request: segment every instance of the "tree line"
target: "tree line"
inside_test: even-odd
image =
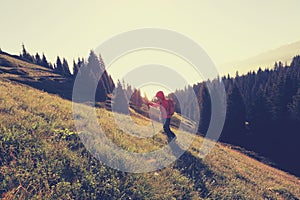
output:
[[[20,55],[20,59],[24,60],[24,61],[46,67],[47,68],[67,79],[74,81],[79,72],[80,74],[80,69],[88,69],[87,80],[86,84],[96,84],[97,86],[95,98],[95,102],[102,102],[107,99],[107,95],[112,93],[115,87],[112,77],[106,71],[104,62],[101,55],[97,55],[92,49],[90,52],[88,59],[86,60],[83,58],[78,58],[77,61],[73,60],[72,73],[71,72],[71,68],[68,63],[67,59],[57,56],[56,61],[54,64],[48,61],[44,53],[40,57],[39,53],[32,55],[27,51],[24,44],[22,46],[22,51]],[[100,73],[101,77],[99,78]]]
[[[198,130],[199,134],[205,135],[209,126],[211,114],[211,101],[208,89],[207,84],[213,85],[221,80],[224,84],[226,92],[227,100],[226,118],[220,141],[240,146],[258,153],[269,158],[280,167],[293,173],[300,176],[300,158],[298,154],[300,150],[300,55],[294,57],[290,65],[284,64],[281,62],[276,62],[274,68],[262,70],[260,67],[257,72],[253,71],[241,76],[237,72],[235,77],[227,76],[210,81],[195,84],[184,89],[176,91],[174,95],[184,99],[184,103],[191,106],[185,106],[185,109],[189,109],[188,117],[193,118],[193,108],[196,104],[191,102],[189,92],[194,91],[197,97],[200,110],[200,121]],[[176,107],[176,112],[181,112],[180,108]]]
[[[32,55],[27,51],[24,44],[22,44],[22,51],[19,58],[27,62],[43,66],[50,69],[66,78],[73,80],[78,76],[76,75],[81,76],[80,71],[85,72],[88,77],[86,79],[85,87],[96,84],[97,86],[95,97],[95,102],[104,102],[108,99],[112,100],[111,99],[119,101],[118,105],[124,105],[119,108],[116,108],[115,111],[123,113],[128,113],[128,104],[129,106],[140,113],[142,106],[144,110],[148,101],[147,98],[143,98],[139,89],[133,88],[131,85],[127,84],[123,81],[122,84],[119,79],[116,86],[111,76],[107,73],[106,69],[105,64],[101,56],[96,54],[92,49],[87,60],[83,58],[78,58],[77,61],[73,60],[72,73],[71,72],[71,68],[65,58],[60,58],[58,55],[54,64],[48,61],[44,53],[40,57],[39,53]],[[113,93],[114,89],[116,89],[114,95]],[[86,92],[83,88],[83,93]],[[82,99],[84,101],[88,99]],[[100,74],[101,78],[99,79]]]

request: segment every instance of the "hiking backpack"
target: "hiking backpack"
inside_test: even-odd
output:
[[[168,115],[170,115],[170,116],[174,114],[175,110],[175,104],[173,99],[171,98],[169,98],[167,99],[168,103]]]

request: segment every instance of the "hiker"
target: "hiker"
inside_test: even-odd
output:
[[[170,113],[170,108],[169,99],[167,99],[162,91],[158,91],[155,97],[156,97],[158,101],[154,103],[155,102],[151,102],[150,101],[149,106],[157,108],[158,107],[160,108],[161,118],[162,124],[163,122],[163,127],[164,131],[167,135],[168,139],[169,142],[173,140],[173,139],[176,140],[176,135],[171,131],[170,126],[170,122],[173,112]],[[172,104],[173,106],[174,108],[174,104]]]

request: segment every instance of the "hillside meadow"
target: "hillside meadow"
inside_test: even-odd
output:
[[[62,95],[54,94],[41,90],[41,85],[36,86],[40,81],[49,80],[56,80],[55,84],[45,87],[54,93],[56,84],[64,80],[60,76],[43,67],[27,63],[5,55],[0,55],[2,60],[0,66],[0,195],[1,199],[300,199],[300,182],[299,178],[264,164],[235,150],[234,146],[217,143],[213,150],[207,156],[202,159],[198,156],[200,147],[205,139],[200,136],[196,136],[187,151],[176,160],[166,167],[159,170],[147,173],[126,173],[111,168],[95,158],[85,147],[80,139],[82,133],[77,131],[74,125],[72,110],[72,102]],[[162,148],[167,144],[167,137],[161,132],[153,137],[145,138],[132,137],[122,130],[115,123],[115,116],[119,117],[125,124],[132,120],[137,124],[149,126],[150,120],[132,111],[130,116],[115,114],[103,108],[96,108],[97,119],[106,135],[113,143],[127,151],[140,153],[152,151]],[[191,140],[192,134],[173,128],[178,138],[177,149],[183,145],[182,141]],[[132,132],[140,133],[144,131],[132,128]],[[119,156],[106,158],[113,160]],[[155,122],[155,127],[161,126]],[[58,91],[63,89],[57,87]]]
[[[94,158],[83,146],[73,125],[71,102],[63,99],[56,95],[50,95],[45,92],[11,82],[1,78],[0,112],[1,152],[1,185],[0,189],[2,198],[7,199],[87,199],[107,198],[120,199],[213,199],[295,199],[300,198],[300,186],[299,179],[288,174],[268,166],[220,144],[216,146],[210,154],[202,160],[198,156],[198,151],[204,138],[197,136],[188,151],[175,162],[165,168],[155,172],[136,174],[124,173],[110,168]],[[114,138],[115,143],[130,151],[139,151],[139,146],[144,151],[150,151],[165,145],[166,137],[162,134],[155,135],[155,143],[151,139],[139,140],[122,133],[111,123],[113,115],[105,109],[99,108],[97,112],[101,123],[105,126],[109,137]],[[145,118],[131,115],[138,123],[148,123]],[[180,137],[190,137],[187,133],[174,132]]]

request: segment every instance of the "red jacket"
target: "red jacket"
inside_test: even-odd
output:
[[[150,106],[157,108],[158,106],[160,109],[162,119],[163,118],[171,118],[171,115],[168,114],[169,104],[167,98],[166,99],[162,91],[158,91],[160,92],[157,92],[156,97],[160,98],[161,100],[161,102],[156,103],[150,102],[149,105]]]

